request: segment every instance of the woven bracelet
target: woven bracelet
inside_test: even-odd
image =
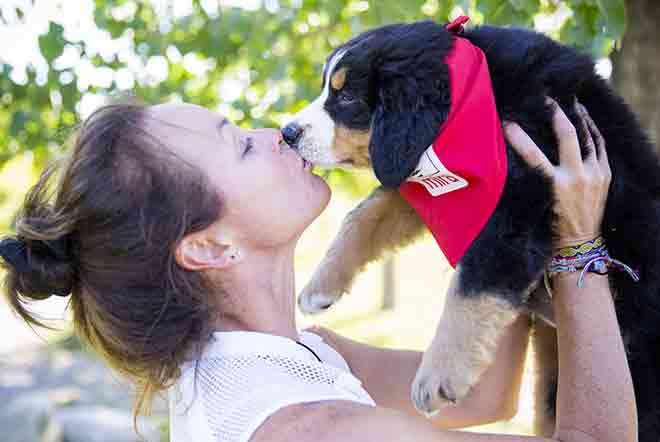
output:
[[[583,287],[584,279],[587,272],[596,273],[602,275],[606,275],[611,270],[626,271],[636,283],[639,281],[639,273],[621,261],[611,258],[607,249],[604,237],[600,236],[597,238],[572,246],[559,249],[551,261],[548,267],[544,273],[544,283],[549,295],[552,297],[552,293],[549,278],[557,273],[570,272],[581,272],[577,284],[579,288]]]

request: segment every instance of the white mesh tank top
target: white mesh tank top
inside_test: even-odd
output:
[[[299,340],[305,347],[288,338],[256,332],[215,332],[207,345],[200,359],[182,364],[182,376],[168,391],[170,410],[170,442],[247,442],[259,426],[273,413],[288,405],[330,400],[347,400],[373,406],[374,402],[356,377],[352,375],[346,361],[318,335],[306,332],[299,333]]]

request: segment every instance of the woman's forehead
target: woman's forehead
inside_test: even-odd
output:
[[[218,149],[222,146],[233,147],[234,143],[230,130],[221,130],[222,126],[230,123],[223,117],[200,106],[189,104],[174,103],[151,106],[147,110],[147,115],[144,121],[148,131],[170,150],[185,157],[202,168],[209,164],[208,155],[220,155],[224,158],[224,154],[232,152],[236,149]]]
[[[211,119],[212,115],[209,110],[195,104],[179,103],[164,103],[148,107],[147,112],[151,118],[168,123],[175,123],[185,127],[190,123],[191,128],[195,127],[201,123],[207,122]]]
[[[153,120],[173,129],[187,129],[192,132],[211,133],[218,131],[218,126],[229,123],[224,117],[201,106],[185,103],[168,103],[150,106],[147,111],[148,116]]]

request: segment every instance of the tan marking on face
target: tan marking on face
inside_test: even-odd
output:
[[[342,67],[332,75],[330,81],[332,88],[336,90],[341,90],[344,86],[346,81],[347,67]]]
[[[334,157],[341,161],[349,161],[354,167],[369,167],[371,163],[369,155],[369,146],[371,135],[371,130],[357,130],[335,125],[334,134],[334,140],[332,148]]]

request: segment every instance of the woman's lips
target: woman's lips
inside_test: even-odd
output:
[[[301,156],[297,151],[290,147],[287,143],[282,140],[281,139],[277,145],[279,150],[283,147],[286,147],[297,155],[301,162],[301,168],[307,171],[311,171],[313,167],[313,164]]]

